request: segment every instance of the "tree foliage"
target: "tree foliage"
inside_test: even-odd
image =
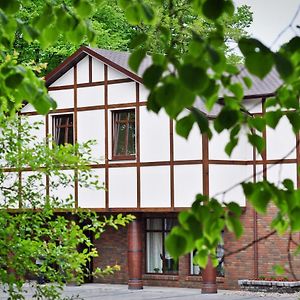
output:
[[[7,120],[1,125],[2,130],[0,138],[0,158],[1,164],[0,179],[0,281],[12,299],[23,299],[23,287],[28,276],[41,276],[56,285],[40,287],[34,290],[41,299],[54,299],[59,298],[59,291],[65,282],[83,282],[84,277],[90,275],[86,267],[87,262],[99,254],[89,238],[89,233],[93,233],[95,238],[99,238],[107,226],[115,227],[124,226],[133,219],[132,215],[100,218],[96,213],[74,209],[74,200],[72,194],[68,194],[63,197],[58,193],[59,189],[73,187],[78,173],[80,185],[94,189],[102,188],[99,178],[86,166],[92,162],[90,155],[90,142],[82,144],[59,146],[50,143],[51,139],[40,141],[33,133],[39,129],[40,123],[29,124],[24,118],[11,121]],[[102,270],[98,269],[92,271],[94,276],[108,274],[120,268],[116,266],[112,266]],[[47,192],[47,181],[51,189]]]

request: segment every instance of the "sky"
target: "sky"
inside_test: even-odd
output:
[[[295,32],[293,32],[290,27],[279,39],[273,46],[273,43],[282,30],[288,26],[295,15],[300,5],[300,0],[233,0],[237,7],[238,6],[245,4],[251,7],[251,11],[253,12],[253,22],[251,26],[248,31],[254,37],[258,39],[268,46],[272,46],[272,49],[275,50],[283,43],[287,41],[292,37],[295,36]],[[300,10],[292,26],[300,36],[300,29],[296,28],[296,25],[300,25]]]

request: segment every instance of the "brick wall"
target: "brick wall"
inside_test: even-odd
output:
[[[113,275],[102,278],[94,279],[94,282],[111,283],[122,283],[126,284],[128,279],[127,272],[127,228],[121,228],[117,231],[113,229],[108,229],[95,244],[100,254],[98,258],[94,259],[94,267],[103,267],[106,265],[120,264],[121,270]],[[225,259],[225,277],[217,280],[219,288],[232,289],[238,289],[237,281],[240,279],[253,279],[255,266],[254,247],[252,246],[246,250]],[[258,248],[258,276],[274,276],[272,269],[273,265],[278,263],[283,264],[287,264],[287,237],[281,237],[273,236],[267,240],[259,243]],[[188,254],[187,256],[180,258],[178,275],[145,274],[145,260],[143,263],[143,279],[145,285],[183,287],[201,288],[201,276],[190,276],[190,259]],[[244,246],[251,242],[254,238],[254,231],[253,210],[248,205],[245,209],[241,219],[244,225],[244,234],[239,240],[235,240],[232,234],[228,232],[224,232],[225,249],[231,251]],[[268,225],[276,212],[275,208],[271,208],[267,216],[258,216],[257,223],[258,233],[258,237],[265,236],[270,230]],[[300,270],[300,258],[294,261],[295,270]],[[299,242],[299,236],[295,237]],[[145,241],[143,232],[143,242]]]

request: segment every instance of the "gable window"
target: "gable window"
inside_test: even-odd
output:
[[[52,131],[54,141],[57,145],[72,144],[73,144],[74,140],[73,133],[73,114],[62,114],[64,115],[59,115],[53,116],[52,122],[53,126],[53,133]]]
[[[146,221],[146,272],[149,273],[172,274],[178,274],[178,265],[170,255],[165,248],[165,239],[167,235],[171,230],[173,226],[177,225],[177,218],[147,218]]]
[[[135,159],[135,112],[134,108],[129,110],[112,111],[112,119],[113,123],[112,130],[112,159]]]

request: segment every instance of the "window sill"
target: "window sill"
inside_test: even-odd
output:
[[[108,161],[115,161],[113,162],[118,161],[122,161],[127,160],[125,161],[130,160],[136,160],[136,156],[134,155],[130,155],[132,156],[117,156],[113,157]]]
[[[150,274],[144,274],[143,277],[144,280],[156,280],[173,281],[178,281],[179,277],[178,278],[178,274],[174,275],[166,274],[156,273]]]

